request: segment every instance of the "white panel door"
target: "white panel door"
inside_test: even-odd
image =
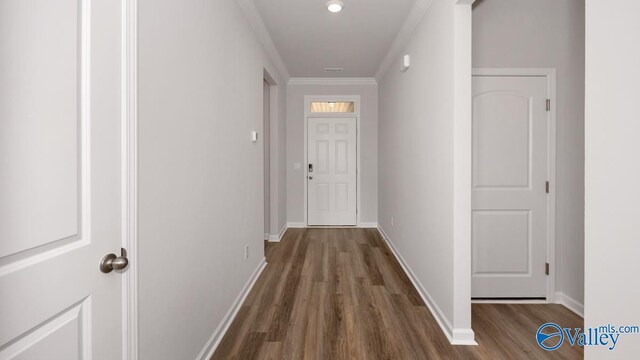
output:
[[[546,106],[547,92],[547,77],[487,76],[473,76],[473,147],[472,212],[472,296],[476,298],[546,298],[546,280],[545,269],[547,245],[547,133],[548,119]]]
[[[120,254],[121,236],[120,139],[121,135],[120,94],[121,2],[109,0],[0,0],[0,359],[119,359],[122,355],[122,275],[118,273],[104,274],[99,269],[99,261],[108,253]]]
[[[308,159],[307,170],[308,192],[308,225],[356,225],[357,220],[356,209],[357,204],[356,165],[356,118],[308,118]]]

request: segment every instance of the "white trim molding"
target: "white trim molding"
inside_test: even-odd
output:
[[[287,228],[306,228],[306,224],[303,222],[288,222],[287,224]]]
[[[454,338],[458,337],[461,342],[469,341],[473,342],[474,336],[471,330],[472,322],[471,306],[472,224],[472,195],[471,191],[472,187],[472,97],[472,10],[470,4],[458,1],[454,7],[454,57],[453,66],[454,70],[453,81],[454,90],[453,115],[453,207],[452,215],[453,225],[452,241],[453,245],[453,308],[452,319],[454,328],[463,329],[459,334],[454,334]]]
[[[207,360],[211,358],[236,316],[241,307],[260,275],[267,265],[266,258],[263,258],[258,265],[256,269],[247,282],[240,293],[235,300],[223,319],[217,327],[196,359],[197,360]]]
[[[549,304],[549,302],[545,300],[527,299],[474,299],[470,302],[473,304],[521,304],[519,305],[528,304]]]
[[[138,323],[138,106],[138,88],[137,79],[138,61],[137,57],[138,35],[138,0],[121,0],[122,11],[121,16],[122,31],[121,44],[121,166],[122,193],[121,197],[122,215],[122,247],[126,249],[129,265],[123,276],[122,287],[122,360],[135,360],[139,359],[138,338],[139,334]]]
[[[271,60],[286,83],[290,77],[289,73],[261,17],[253,1],[254,0],[235,0],[243,12],[258,38],[262,44],[268,56]]]
[[[393,62],[397,59],[398,55],[407,42],[411,37],[418,25],[425,15],[433,2],[433,0],[417,0],[410,11],[383,60],[376,73],[375,78],[379,83],[389,70]],[[402,69],[399,63],[398,65],[397,71]]]
[[[451,344],[456,345],[477,345],[474,339],[474,333],[472,329],[457,329],[452,326],[450,322],[444,314],[409,266],[392,241],[385,232],[382,227],[378,226],[378,230],[389,247],[397,260],[417,291],[436,320],[445,335]]]
[[[280,242],[282,239],[287,229],[288,228],[286,224],[285,224],[280,231],[279,234],[270,235],[268,238],[268,241],[271,242]]]
[[[561,292],[556,292],[555,303],[560,304],[564,306],[579,316],[584,318],[584,305],[578,301],[567,295]]]
[[[376,222],[361,222],[358,224],[358,228],[372,228],[377,229],[378,227],[378,223]]]
[[[375,78],[338,78],[335,77],[331,78],[290,78],[287,85],[377,85],[377,82]]]

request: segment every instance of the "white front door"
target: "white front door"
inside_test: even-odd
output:
[[[99,269],[100,260],[108,253],[120,254],[121,241],[120,96],[121,2],[109,0],[2,0],[0,4],[0,180],[0,359],[120,359],[122,355],[122,273],[104,274]]]
[[[491,76],[473,76],[473,153],[472,228],[472,296],[476,298],[546,298],[547,206],[546,182],[547,178],[547,77]]]
[[[356,209],[357,203],[356,190],[356,118],[308,118],[308,159],[307,170],[308,192],[308,225],[356,225],[357,220]]]

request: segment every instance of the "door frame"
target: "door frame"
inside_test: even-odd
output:
[[[308,222],[308,186],[307,175],[308,153],[308,122],[309,118],[356,118],[356,223],[355,227],[360,227],[361,223],[360,219],[361,213],[360,208],[361,203],[360,158],[361,151],[360,130],[360,117],[361,112],[360,101],[361,97],[358,95],[305,95],[304,98],[304,161],[303,168],[304,200],[303,210],[304,222],[304,227],[309,227]],[[354,101],[354,113],[310,113],[310,107],[313,101]],[[323,226],[313,226],[317,228]]]
[[[495,77],[499,76],[508,77],[543,77],[547,79],[547,95],[551,102],[550,111],[547,112],[547,178],[550,183],[550,190],[547,196],[547,259],[550,269],[550,274],[547,278],[546,295],[546,303],[556,303],[556,278],[557,274],[556,257],[556,177],[556,103],[556,68],[472,68],[472,81],[474,77],[490,76]],[[493,302],[491,301],[480,301],[483,302]],[[504,303],[504,300],[499,302]]]
[[[137,55],[138,47],[138,0],[122,0],[121,21],[122,40],[121,45],[121,173],[121,227],[122,247],[126,249],[129,262],[128,268],[122,275],[122,360],[138,360],[139,356],[138,338],[139,334],[138,318],[138,59]]]

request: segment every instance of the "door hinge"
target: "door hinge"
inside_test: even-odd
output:
[[[551,99],[547,99],[546,102],[546,111],[551,111]]]
[[[550,275],[550,265],[549,263],[545,263],[545,275]]]
[[[550,182],[548,181],[546,181],[545,187],[545,191],[548,195],[550,192]]]

